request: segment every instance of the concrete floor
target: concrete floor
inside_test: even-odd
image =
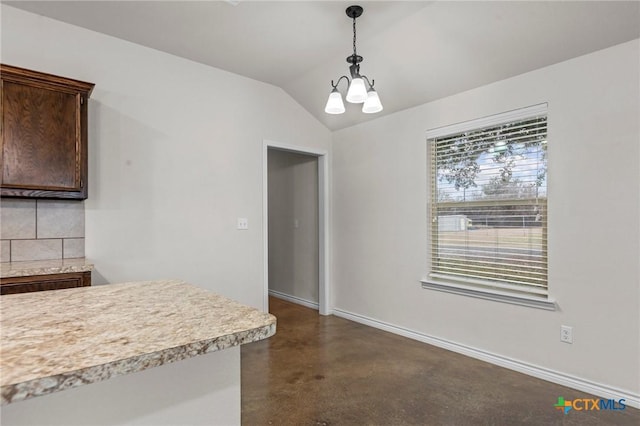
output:
[[[640,410],[628,407],[622,411],[571,411],[566,415],[553,407],[560,395],[568,400],[596,397],[419,342],[333,316],[322,317],[315,310],[270,297],[270,310],[278,319],[277,334],[266,340],[242,346],[242,424],[247,425],[542,425],[640,425]]]

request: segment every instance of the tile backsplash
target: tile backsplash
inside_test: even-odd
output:
[[[15,199],[3,198],[0,202],[0,256],[2,262],[69,258],[84,257],[84,205],[83,201]]]

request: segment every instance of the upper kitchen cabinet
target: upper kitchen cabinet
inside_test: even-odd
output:
[[[88,99],[95,84],[93,84],[6,65],[0,65],[1,89],[1,135],[0,166],[2,170],[0,193],[1,197],[19,197],[73,199],[87,199],[87,117]]]

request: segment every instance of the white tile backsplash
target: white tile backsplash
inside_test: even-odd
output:
[[[0,243],[0,262],[9,262],[10,260],[10,240],[1,240]]]
[[[11,261],[14,262],[18,261],[37,260],[58,259],[62,258],[62,239],[41,239],[37,240],[11,240]]]
[[[36,239],[36,200],[8,199],[2,199],[0,203],[0,238],[4,240],[17,239]]]
[[[63,258],[79,258],[84,257],[84,249],[85,245],[84,242],[84,238],[77,238],[73,239],[63,239]]]
[[[1,262],[58,259],[84,257],[84,202],[74,200],[42,200],[2,198],[0,202],[0,229],[1,245],[0,250]]]
[[[84,238],[84,202],[77,201],[38,200],[37,209],[37,238]]]

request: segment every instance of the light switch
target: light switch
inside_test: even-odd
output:
[[[248,230],[249,228],[248,223],[248,219],[246,218],[238,218],[237,221],[237,229],[240,230]]]

